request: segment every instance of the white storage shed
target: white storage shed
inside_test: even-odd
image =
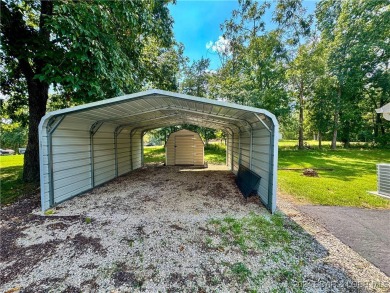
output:
[[[204,166],[204,144],[201,138],[198,133],[183,129],[170,134],[165,145],[165,151],[166,165],[185,165]]]
[[[149,90],[147,91],[105,100],[47,113],[42,119],[39,127],[40,155],[41,207],[45,210],[119,176],[141,167],[143,163],[143,136],[146,131],[171,125],[190,124],[223,130],[227,137],[226,165],[237,175],[240,166],[262,177],[256,191],[264,205],[272,212],[276,210],[276,190],[278,151],[277,147],[278,137],[278,123],[274,115],[265,110],[241,105],[159,90]]]

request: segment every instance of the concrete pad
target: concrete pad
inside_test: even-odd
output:
[[[390,276],[390,210],[377,210],[349,207],[327,206],[317,206],[306,205],[296,207],[322,224],[334,235],[347,245],[376,266],[388,276]]]

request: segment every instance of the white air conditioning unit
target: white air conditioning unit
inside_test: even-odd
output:
[[[380,163],[382,164],[377,164],[378,186],[378,191],[379,195],[390,196],[390,164],[384,163]]]

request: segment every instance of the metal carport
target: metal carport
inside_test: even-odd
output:
[[[227,136],[227,148],[226,165],[236,174],[241,163],[261,177],[258,193],[262,202],[273,213],[276,208],[276,201],[278,123],[274,115],[266,110],[160,90],[150,90],[47,113],[39,124],[40,156],[41,206],[45,210],[121,175],[143,166],[143,136],[146,131],[170,125],[190,124],[223,130]]]

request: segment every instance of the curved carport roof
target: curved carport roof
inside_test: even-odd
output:
[[[171,125],[190,124],[222,130],[226,133],[228,141],[227,164],[233,172],[237,173],[240,163],[262,177],[258,191],[260,197],[269,210],[273,212],[276,206],[276,181],[278,126],[275,116],[266,110],[230,103],[159,90],[149,90],[142,92],[123,96],[51,112],[43,117],[40,124],[41,197],[43,210],[139,167],[143,166],[143,149],[142,136],[145,131]],[[73,176],[80,180],[75,182]]]

